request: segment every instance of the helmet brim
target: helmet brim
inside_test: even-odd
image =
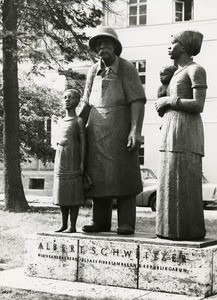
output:
[[[102,38],[106,38],[106,37],[112,40],[115,44],[115,48],[114,52],[117,56],[121,56],[120,55],[122,51],[122,46],[119,40],[118,40],[111,35],[112,34],[106,33],[102,33],[104,34],[99,34],[93,37],[89,40],[89,46],[91,49],[92,50],[97,53],[96,47],[96,43],[98,39]]]

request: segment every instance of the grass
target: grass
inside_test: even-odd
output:
[[[42,211],[36,211],[24,213],[11,213],[0,210],[0,271],[23,266],[24,246],[26,235],[41,232],[52,232],[59,227],[61,220],[60,210]],[[73,297],[67,296],[56,295],[45,293],[29,291],[0,287],[0,299],[3,300],[11,299],[16,300],[44,300],[48,299],[51,300],[65,300],[74,299]],[[145,209],[137,208],[137,217],[136,230],[145,234],[154,236],[155,232],[155,214],[149,209]],[[205,216],[207,232],[207,237],[213,237],[217,236],[216,232],[217,224],[217,213],[213,212],[210,216],[208,209],[205,213]],[[89,222],[91,218],[91,209],[88,207],[82,207],[80,210],[77,225],[78,231],[81,231],[81,227]],[[116,230],[117,224],[117,212],[114,208],[112,222],[112,230]],[[210,208],[210,210],[215,209],[217,208]]]

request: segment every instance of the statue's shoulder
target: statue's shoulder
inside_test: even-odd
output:
[[[206,77],[206,72],[204,68],[205,67],[203,67],[200,65],[194,62],[188,66],[188,75],[191,77]]]
[[[205,67],[203,67],[200,65],[194,62],[188,66],[188,72],[191,74],[196,74],[194,73],[199,74],[205,74],[206,72],[204,68]]]
[[[123,58],[119,58],[119,65],[121,69],[124,74],[133,74],[137,72],[135,66],[129,61]]]
[[[130,68],[134,67],[134,65],[129,61],[123,58],[119,57],[119,62],[123,67]]]
[[[197,87],[195,86],[200,87],[207,88],[206,72],[204,68],[201,65],[194,63],[188,67],[188,75],[193,83],[192,86]]]

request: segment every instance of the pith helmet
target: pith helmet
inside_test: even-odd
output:
[[[97,52],[95,46],[96,46],[96,42],[99,38],[106,37],[112,39],[115,43],[115,51],[114,51],[117,56],[118,56],[121,54],[122,50],[122,46],[118,38],[117,34],[112,28],[106,27],[100,27],[97,31],[95,35],[89,40],[89,45],[92,50],[96,52]]]

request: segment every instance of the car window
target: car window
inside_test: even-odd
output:
[[[148,169],[142,169],[141,171],[141,175],[143,180],[151,179],[155,179],[157,178],[155,174],[154,174],[152,170]]]

